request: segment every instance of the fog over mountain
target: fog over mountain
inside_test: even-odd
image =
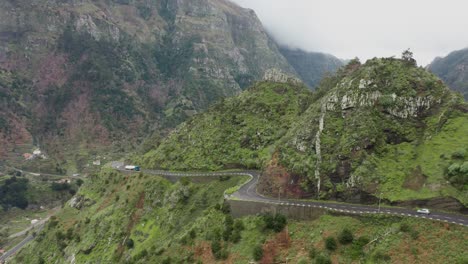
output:
[[[399,56],[403,50],[410,48],[414,53],[419,65],[426,65],[438,56],[446,56],[449,52],[468,46],[468,35],[466,31],[468,24],[465,13],[468,7],[468,2],[460,0],[437,1],[433,0],[423,1],[424,0],[406,1],[402,0],[384,1],[360,0],[356,1],[334,0],[292,0],[288,1],[278,0],[231,0],[244,7],[254,9],[266,27],[281,44],[299,48],[309,51],[317,51],[329,53],[339,57],[348,59],[357,56],[362,60],[374,57],[391,56]]]

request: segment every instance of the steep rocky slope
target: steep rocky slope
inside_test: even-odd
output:
[[[259,20],[253,12],[224,0],[172,1],[15,1],[1,0],[0,6],[0,154],[3,159],[6,153],[22,154],[22,146],[40,145],[51,156],[63,160],[80,159],[84,156],[97,153],[104,147],[109,147],[114,152],[130,148],[152,133],[160,134],[218,99],[236,94],[255,80],[260,79],[268,68],[277,68],[289,73],[293,71],[264,30]],[[80,161],[73,165],[81,168],[86,162]]]
[[[460,92],[464,96],[465,100],[468,100],[468,49],[464,49],[462,50],[454,51],[447,56],[443,58],[436,58],[428,67],[428,69],[438,76],[451,88],[456,91]]]
[[[463,209],[468,202],[467,185],[468,108],[462,98],[453,93],[436,77],[423,69],[416,67],[412,60],[385,58],[370,60],[363,65],[358,61],[352,61],[334,76],[326,79],[315,94],[298,93],[295,84],[265,82],[199,116],[181,126],[157,148],[138,160],[145,166],[178,169],[219,169],[234,164],[265,170],[259,189],[268,194],[298,197],[315,197],[350,201],[371,202],[380,196],[390,202],[427,199],[439,197],[452,197],[452,209]],[[290,102],[302,101],[298,98],[304,98],[302,106],[308,107],[305,112]],[[252,103],[245,98],[256,98]],[[289,96],[277,96],[278,92]]]
[[[331,55],[315,52],[308,52],[298,49],[293,49],[286,47],[281,47],[280,50],[281,53],[292,66],[301,78],[311,89],[316,89],[323,77],[328,74],[331,75],[337,71],[340,67],[344,65],[343,61]]]

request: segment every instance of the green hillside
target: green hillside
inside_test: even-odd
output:
[[[276,195],[280,189],[287,196],[345,200],[346,201],[371,202],[380,196],[390,203],[402,201],[449,197],[447,207],[461,211],[468,203],[467,186],[468,108],[462,98],[449,91],[439,79],[422,68],[418,68],[410,58],[404,59],[384,58],[370,60],[363,65],[358,61],[352,61],[335,75],[323,81],[317,92],[310,94],[297,89],[294,84],[276,83],[260,83],[239,96],[228,100],[183,124],[156,148],[137,160],[147,167],[186,170],[215,170],[236,166],[265,170],[259,188],[266,193]]]
[[[241,177],[230,177],[198,180],[194,182],[184,178],[175,184],[154,175],[134,174],[121,174],[110,169],[92,176],[82,187],[75,198],[68,202],[59,213],[50,220],[44,230],[37,234],[35,239],[14,258],[10,263],[224,263],[247,263],[254,260],[270,263],[273,259],[295,263],[330,260],[341,263],[392,263],[410,260],[416,263],[438,263],[445,261],[453,263],[465,263],[464,250],[467,245],[465,227],[440,223],[419,219],[378,216],[358,216],[354,217],[326,214],[315,220],[305,221],[296,221],[284,218],[259,215],[234,219],[229,214],[229,208],[222,203],[223,191],[246,180]],[[335,240],[335,247],[329,246],[327,240]]]
[[[217,170],[232,167],[255,168],[263,168],[276,148],[278,140],[286,133],[308,107],[311,102],[312,94],[304,85],[261,82],[236,97],[227,99],[210,108],[207,112],[195,117],[181,125],[164,140],[158,148],[145,154],[139,161],[146,167],[182,170]]]

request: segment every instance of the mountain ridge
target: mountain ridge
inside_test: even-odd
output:
[[[231,98],[228,103],[237,107],[225,109],[226,105],[222,103],[206,114],[194,117],[190,124],[186,124],[141,159],[137,159],[143,166],[182,170],[220,170],[230,164],[265,170],[259,187],[265,194],[278,195],[278,185],[284,197],[312,197],[350,201],[364,201],[379,192],[390,202],[449,197],[459,201],[454,203],[455,210],[463,210],[468,201],[463,191],[466,186],[462,171],[448,173],[449,166],[462,166],[466,160],[465,154],[456,155],[455,152],[466,153],[463,147],[468,140],[462,132],[466,129],[467,107],[460,97],[450,92],[437,77],[416,66],[410,61],[391,58],[372,59],[364,64],[354,60],[332,77],[325,79],[315,93],[306,92],[304,108],[300,112],[280,111],[280,115],[272,117],[287,130],[277,127],[274,133],[264,133],[260,122],[228,122],[231,126],[228,131],[237,131],[232,138],[212,122],[210,116],[240,116],[242,120],[257,120],[271,105],[260,103],[268,98],[267,94],[276,90],[293,91],[294,83],[261,83],[244,92],[244,96],[257,98],[258,103],[240,104],[241,98]],[[259,149],[253,148],[246,153],[248,144],[242,147],[243,137],[260,143]],[[193,144],[193,140],[201,138],[200,144]],[[209,149],[217,150],[216,155],[211,155]],[[212,165],[199,168],[193,164]],[[208,143],[218,138],[215,145]],[[247,108],[259,109],[253,111]]]
[[[468,48],[454,51],[449,54],[445,57],[437,57],[426,67],[431,71],[438,76],[451,88],[455,91],[460,92],[464,96],[465,100],[468,100]]]

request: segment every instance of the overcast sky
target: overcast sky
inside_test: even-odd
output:
[[[231,0],[245,7],[253,9],[257,14],[266,28],[279,43],[310,51],[317,51],[329,53],[344,59],[350,59],[357,56],[363,61],[369,58],[376,57],[400,56],[403,50],[410,48],[419,64],[425,66],[438,56],[445,56],[451,51],[468,47],[468,0],[463,0]]]

